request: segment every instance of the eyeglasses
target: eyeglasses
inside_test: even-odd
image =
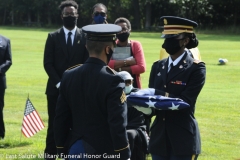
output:
[[[78,14],[73,12],[71,13],[63,13],[63,17],[65,17],[72,16],[73,17],[77,15]]]
[[[106,13],[102,12],[95,12],[94,14],[93,12],[94,16],[98,16],[99,14],[104,17],[106,16]]]
[[[132,80],[125,80],[125,83],[126,85],[130,85],[132,82]]]

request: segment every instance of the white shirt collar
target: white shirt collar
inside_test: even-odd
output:
[[[75,25],[74,29],[70,30],[69,30],[63,26],[63,29],[66,36],[68,36],[68,33],[71,32],[72,32],[72,36],[74,37],[77,27]]]
[[[173,61],[172,60],[170,56],[169,55],[168,61],[169,59],[168,64],[168,69],[170,66],[172,62],[174,67],[175,66],[176,66],[182,58],[187,52],[185,51],[183,54]]]

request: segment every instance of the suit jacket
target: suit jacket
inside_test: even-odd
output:
[[[125,101],[126,97],[123,91],[124,83],[120,76],[114,74],[114,73],[102,60],[95,58],[89,58],[82,66],[69,70],[64,73],[61,83],[59,99],[57,103],[56,114],[54,125],[55,140],[57,147],[61,147],[65,144],[68,133],[69,127],[72,129],[71,144],[80,138],[93,147],[95,152],[91,154],[98,154],[103,155],[103,153],[112,154],[121,154],[121,159],[128,158],[130,157],[130,151],[128,145],[128,140],[126,132],[127,118],[127,107]]]
[[[8,69],[9,69],[12,64],[11,48],[10,41],[9,39],[5,37],[0,35],[0,89],[3,90],[1,89],[6,89],[7,85],[6,84],[6,73]]]
[[[86,60],[88,58],[88,54],[87,50],[85,46],[86,42],[84,35],[81,29],[77,28],[74,39],[73,46],[71,50],[71,53],[68,53],[65,35],[63,28],[61,28],[56,31],[48,34],[47,40],[46,41],[44,55],[44,66],[45,70],[48,75],[48,81],[47,83],[46,94],[53,95],[54,95],[58,94],[58,90],[56,86],[61,80],[63,72],[70,67],[71,67],[78,64],[83,64]]]
[[[181,110],[156,110],[156,117],[151,127],[150,146],[150,153],[158,155],[167,155],[166,145],[171,145],[174,155],[186,155],[199,154],[201,150],[200,136],[197,122],[194,116],[195,106],[196,101],[199,94],[205,82],[205,78],[206,70],[204,63],[194,59],[185,51],[184,56],[176,66],[167,73],[168,69],[168,59],[161,60],[154,63],[151,70],[149,82],[149,88],[155,88],[155,94],[165,96],[165,92],[169,93],[169,97],[177,98],[181,98],[190,105],[190,108],[185,109]]]

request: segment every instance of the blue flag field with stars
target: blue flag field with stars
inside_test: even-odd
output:
[[[188,107],[190,107],[190,105],[184,101],[178,98],[173,98],[157,95],[131,95],[127,96],[127,103],[131,105],[129,106],[136,106],[134,105],[141,107],[149,108],[150,107],[160,110],[177,110],[184,109]]]

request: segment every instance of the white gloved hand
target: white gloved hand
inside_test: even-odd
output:
[[[140,95],[138,96],[147,95],[154,95],[155,93],[155,89],[153,88],[149,88],[145,89],[142,89],[136,92],[131,92],[130,95]]]
[[[150,108],[141,107],[136,105],[133,105],[134,108],[143,113],[147,115],[150,115],[152,113],[152,109]]]

